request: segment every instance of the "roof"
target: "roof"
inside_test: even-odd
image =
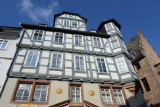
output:
[[[22,28],[34,29],[45,30],[49,31],[62,32],[72,34],[78,34],[88,36],[93,36],[105,38],[109,38],[110,36],[106,34],[93,32],[85,31],[73,30],[69,29],[57,28],[53,27],[41,26],[37,25],[27,24],[22,23],[20,24]]]
[[[20,37],[19,32],[22,28],[18,27],[14,27],[4,26],[0,26],[0,38],[5,39],[16,39]]]
[[[53,27],[55,23],[55,19],[59,16],[64,15],[62,14],[67,14],[79,16],[81,18],[85,20],[85,24],[87,21],[87,19],[80,15],[81,14],[70,12],[64,11],[58,14],[55,14],[54,16],[54,20]]]
[[[111,18],[113,19],[106,20],[102,22],[101,23],[97,29],[97,31],[100,31],[101,29],[104,25],[105,24],[111,22],[113,22],[119,29],[120,31],[121,27],[121,26],[115,19]]]

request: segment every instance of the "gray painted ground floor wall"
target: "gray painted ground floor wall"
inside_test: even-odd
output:
[[[55,81],[47,80],[50,81],[50,88],[49,103],[47,105],[43,105],[43,107],[47,107],[58,103],[69,99],[69,82],[65,81]],[[99,84],[93,83],[82,83],[83,87],[82,88],[84,97],[84,101],[85,100],[91,103],[100,106],[98,107],[103,107],[101,99],[100,91],[99,86]],[[0,107],[13,107],[13,105],[16,105],[16,107],[20,107],[20,104],[12,103],[10,102],[11,100],[12,95],[17,83],[17,81],[20,79],[14,78],[8,78],[6,85],[1,97],[0,102]],[[138,91],[138,92],[135,98],[133,95],[133,94],[126,89],[124,89],[125,94],[128,102],[130,106],[131,107],[139,107],[144,101],[141,91]],[[62,93],[57,95],[56,90],[60,88],[62,89]],[[89,93],[90,90],[93,90],[95,93],[92,97]],[[41,105],[38,105],[38,107],[41,107]],[[46,81],[45,79],[44,81]]]

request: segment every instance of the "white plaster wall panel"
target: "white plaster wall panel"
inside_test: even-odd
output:
[[[85,31],[85,28],[82,28],[82,27],[78,30]]]
[[[98,48],[94,48],[94,51],[99,52],[102,50]]]
[[[84,47],[74,46],[74,49],[83,50],[84,50]]]
[[[31,36],[33,31],[34,30],[26,30],[27,33]]]
[[[63,46],[63,44],[53,44],[53,47],[59,48],[57,47],[62,48]]]
[[[32,45],[31,41],[29,39],[23,38],[22,43],[23,44],[27,44]]]
[[[66,29],[70,29],[70,27],[63,27]]]
[[[62,71],[52,70],[50,70],[49,74],[56,75],[62,75]]]
[[[91,65],[92,69],[96,69],[96,67],[95,63],[91,63]]]
[[[87,74],[77,73],[75,73],[75,76],[82,77],[87,77]]]
[[[116,71],[116,69],[114,65],[108,65],[110,71]]]
[[[36,72],[36,68],[27,69],[23,68],[21,72],[28,73],[35,73]]]
[[[43,51],[42,53],[42,57],[44,57],[48,58],[49,56],[49,51]]]
[[[68,53],[65,54],[65,59],[73,60],[72,59],[72,54]]]
[[[87,63],[87,69],[89,69],[89,63]]]
[[[45,40],[51,40],[52,38],[52,36],[45,36]]]
[[[39,73],[42,74],[46,74],[47,70],[47,67],[40,67],[39,69]]]
[[[104,44],[107,42],[109,41],[105,38],[103,38]]]
[[[68,76],[72,76],[72,69],[65,69],[65,75]]]
[[[58,17],[63,17],[61,18],[65,17],[66,14],[64,14]]]
[[[50,92],[49,105],[43,106],[46,107],[47,107],[58,103],[63,101],[68,100],[68,90],[69,92],[68,87],[68,82],[58,81],[52,81],[51,84]],[[59,87],[60,88],[62,89],[62,93],[61,94],[57,94],[56,91]],[[40,107],[39,105],[38,107]]]
[[[88,40],[88,44],[91,45],[92,45],[90,40],[89,42]]]
[[[25,55],[27,51],[26,49],[22,49],[24,50],[20,50],[18,54],[19,55]]]
[[[51,42],[49,41],[44,41],[44,46],[51,46]]]
[[[72,61],[65,61],[65,67],[72,67]]]
[[[89,50],[92,51],[92,46],[89,46]]]
[[[68,38],[72,39],[72,34],[66,34],[66,38]]]
[[[16,63],[22,63],[24,59],[24,57],[18,56],[16,59]]]
[[[121,48],[116,48],[118,49],[113,49],[113,52],[116,53],[122,51]]]
[[[99,78],[106,79],[110,79],[110,76],[108,75],[103,75],[99,74]]]
[[[56,25],[56,28],[62,28],[62,26],[60,25]]]
[[[26,32],[24,35],[25,38],[28,38],[28,36],[31,37],[29,36],[31,35],[27,35],[27,34]],[[23,39],[24,39],[24,38],[23,37]]]
[[[34,41],[35,45],[40,46],[41,46],[42,42],[35,42]]]
[[[53,33],[54,32],[46,31],[46,35],[52,35]]]
[[[131,75],[129,74],[124,74],[126,75],[122,75],[121,78],[124,79],[131,78]]]
[[[93,75],[93,78],[97,78],[97,72],[96,71],[92,71]]]
[[[21,68],[21,65],[14,65],[12,71],[13,72],[19,72]]]
[[[72,48],[72,44],[66,44],[66,48],[70,48],[68,49]]]
[[[118,74],[116,73],[111,73],[112,80],[113,79],[119,79]]]
[[[114,62],[112,58],[106,58],[108,64],[109,63],[113,64]]]
[[[88,101],[89,102],[99,106],[100,107],[102,107],[101,99],[100,96],[101,98],[99,88],[98,84],[97,84],[83,83],[84,95],[84,100]],[[95,94],[94,96],[90,96],[89,91],[92,90],[96,93]]]
[[[91,38],[91,37],[87,36],[87,38],[90,42]]]
[[[112,53],[111,49],[108,47],[106,47],[106,52],[108,53]]]
[[[68,43],[72,43],[72,38],[66,38],[66,42]]]
[[[41,65],[48,65],[48,59],[43,59],[42,57],[41,61]]]
[[[76,16],[76,19],[80,20],[84,20],[78,16]]]
[[[107,40],[108,44],[107,42],[106,47],[109,47],[110,46],[108,41]]]
[[[90,56],[90,62],[94,62],[94,57],[92,56]]]

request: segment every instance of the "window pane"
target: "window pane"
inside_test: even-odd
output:
[[[101,88],[101,92],[104,105],[105,104],[112,104],[111,94],[110,93],[110,89],[105,88]]]
[[[36,30],[33,37],[33,40],[37,40],[41,41],[42,39],[43,31],[37,30]]]
[[[72,102],[81,102],[81,95],[80,88],[82,87],[75,86],[71,86],[70,96],[71,98],[70,97],[71,101]]]

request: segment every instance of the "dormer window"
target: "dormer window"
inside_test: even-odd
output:
[[[71,27],[78,27],[78,22],[76,21],[71,21]]]
[[[107,25],[106,23],[106,30],[109,31],[113,29],[113,24],[112,23],[108,23]]]
[[[41,30],[35,30],[33,37],[33,40],[40,41],[42,41],[43,33],[43,31]]]
[[[63,26],[68,27],[70,26],[70,20],[68,20],[64,19],[63,22]]]

